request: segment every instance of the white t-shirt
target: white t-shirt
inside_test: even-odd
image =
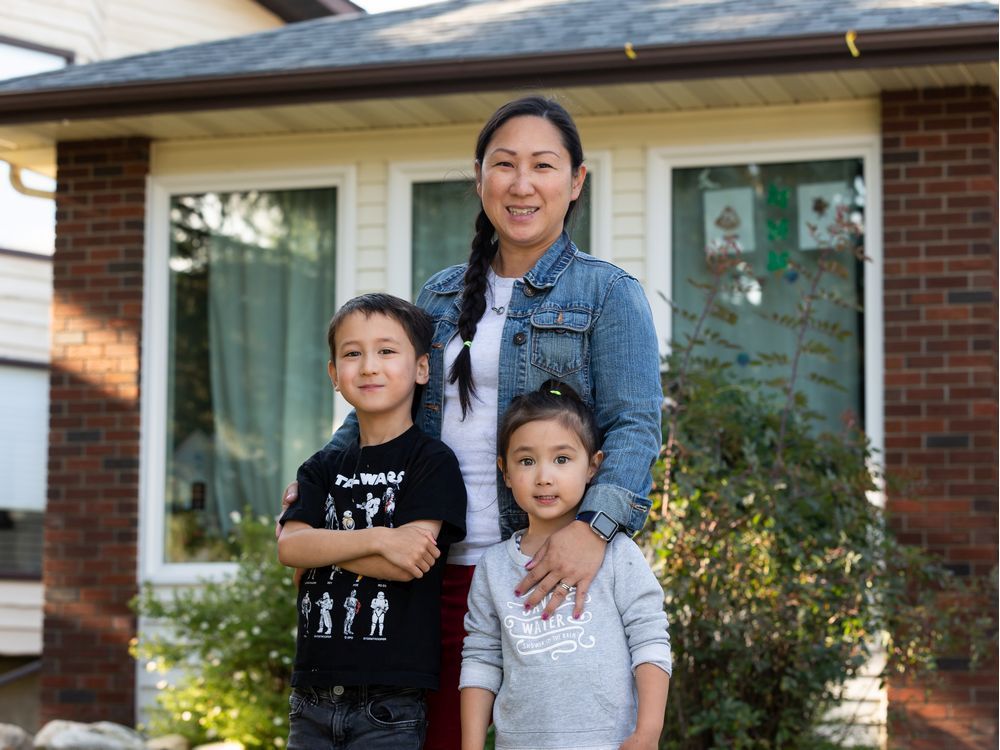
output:
[[[466,519],[467,533],[464,541],[451,545],[447,562],[462,565],[475,565],[485,550],[500,541],[496,472],[496,450],[499,360],[501,338],[515,279],[498,277],[490,270],[488,276],[485,312],[479,322],[470,353],[476,394],[463,421],[457,383],[448,383],[448,374],[464,343],[459,335],[453,337],[445,349],[445,383],[441,438],[457,455],[467,492],[468,502]]]

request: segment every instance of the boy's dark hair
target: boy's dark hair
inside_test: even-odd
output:
[[[601,435],[592,411],[572,387],[558,380],[548,380],[536,391],[519,395],[512,400],[500,421],[497,443],[498,456],[506,465],[506,456],[512,434],[520,427],[533,421],[555,419],[567,428],[576,432],[588,456],[592,456],[600,449]]]
[[[384,315],[396,321],[402,326],[415,350],[417,358],[429,352],[433,334],[433,321],[425,311],[413,304],[396,296],[383,293],[370,293],[355,297],[343,304],[332,317],[328,327],[327,337],[331,361],[335,361],[335,338],[337,329],[349,315],[360,312],[367,318],[374,314]]]

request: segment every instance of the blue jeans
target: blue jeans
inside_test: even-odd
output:
[[[340,686],[316,688],[293,688],[290,698],[288,750],[421,750],[426,728],[426,707],[423,689],[373,685],[369,686]]]

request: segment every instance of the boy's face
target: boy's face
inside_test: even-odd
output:
[[[377,313],[366,317],[363,313],[357,312],[348,316],[337,328],[335,335],[335,358],[329,364],[329,374],[334,387],[360,413],[375,416],[410,416],[414,391],[417,384],[427,384],[429,374],[427,354],[417,357],[414,347],[401,324],[389,316]]]

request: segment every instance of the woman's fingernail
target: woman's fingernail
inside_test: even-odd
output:
[[[515,589],[514,592],[515,596],[521,597],[521,592],[519,589]]]
[[[549,617],[548,613],[543,613],[541,617],[542,620],[544,621],[549,619]]]

